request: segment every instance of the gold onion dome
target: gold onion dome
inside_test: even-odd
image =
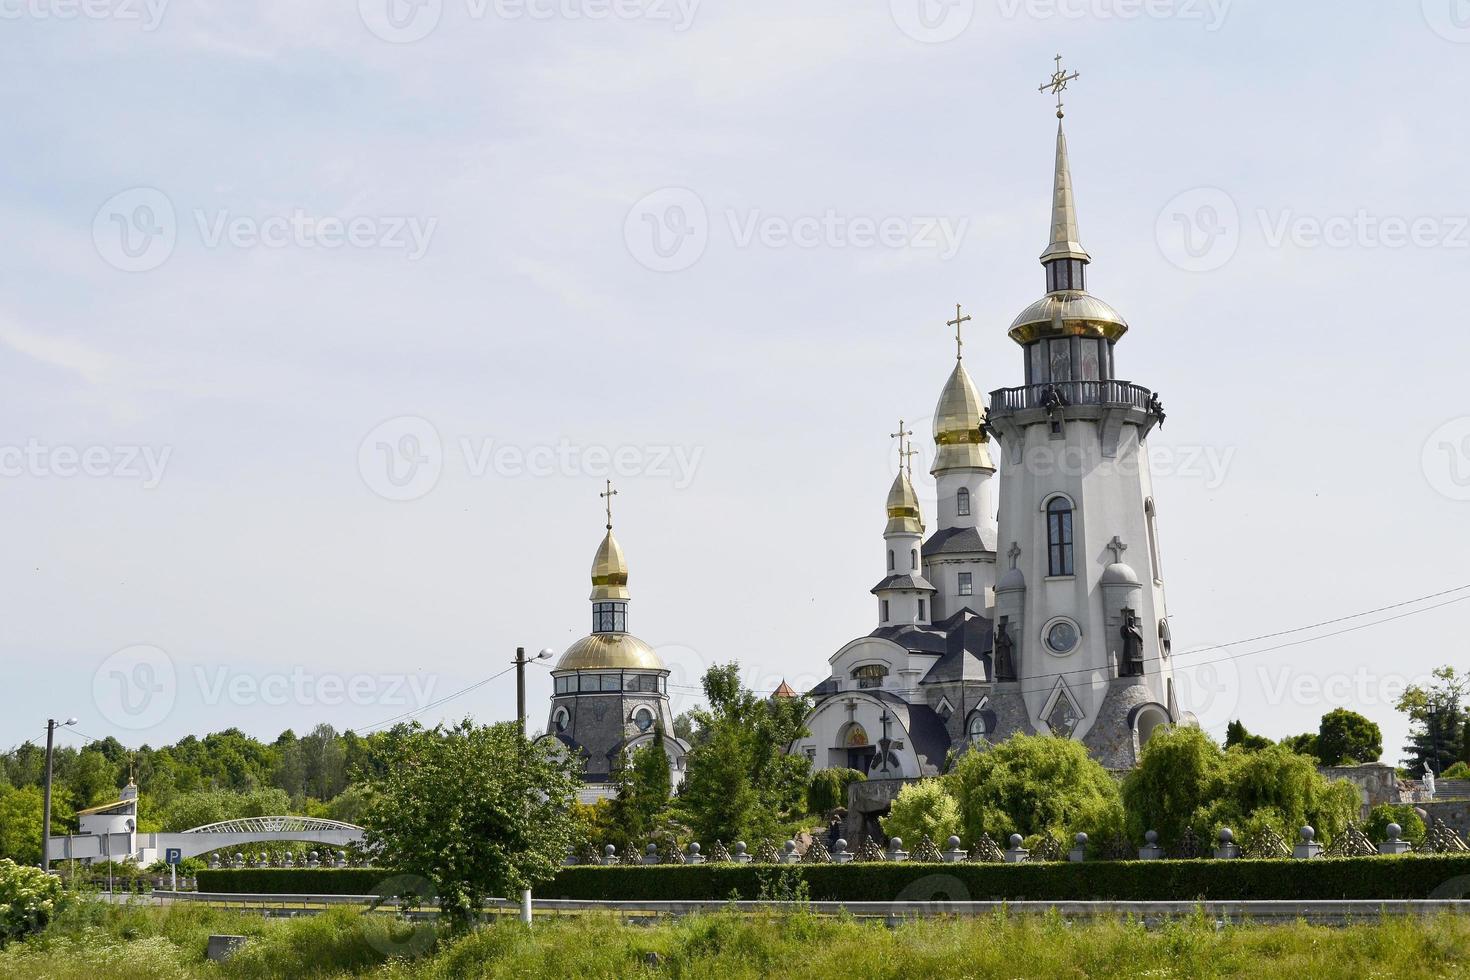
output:
[[[923,530],[918,498],[910,481],[904,472],[900,472],[894,482],[887,499],[887,507],[888,521],[885,534],[901,533],[922,534]]]
[[[609,527],[595,555],[591,573],[593,588],[591,597],[593,601],[627,600],[630,596],[627,588],[628,578],[628,568],[621,548],[612,531]]]
[[[628,633],[595,633],[576,642],[565,651],[557,665],[556,670],[627,669],[661,671],[667,669],[658,654],[645,642]]]
[[[937,453],[930,472],[935,474],[949,469],[964,468],[994,469],[987,447],[988,437],[983,429],[985,415],[980,395],[962,362],[958,361],[945,385],[935,410],[933,427]]]

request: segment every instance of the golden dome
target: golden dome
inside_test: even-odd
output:
[[[617,600],[626,600],[630,597],[627,589],[628,569],[622,550],[612,532],[609,528],[595,555],[591,573],[593,588],[590,598],[594,601]]]
[[[922,534],[923,528],[918,499],[913,487],[905,472],[900,472],[894,482],[887,499],[887,507],[888,521],[885,534],[901,533]]]
[[[986,448],[988,437],[982,427],[985,415],[979,393],[960,360],[946,383],[935,410],[933,428],[937,451],[931,473],[958,468],[974,468],[995,469]]]
[[[1009,331],[1009,337],[1023,345],[1044,337],[1072,336],[1102,338],[1115,342],[1130,329],[1125,319],[1112,307],[1101,299],[1081,291],[1067,290],[1051,293],[1032,304],[1015,319]]]
[[[632,669],[661,671],[667,668],[654,650],[641,640],[627,633],[596,633],[579,640],[565,651],[556,666],[555,670]]]

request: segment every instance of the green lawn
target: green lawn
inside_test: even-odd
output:
[[[896,926],[795,914],[749,916],[710,914],[658,926],[627,926],[605,917],[539,921],[534,931],[507,920],[460,938],[438,937],[431,926],[415,927],[343,908],[311,919],[275,920],[196,907],[132,909],[91,906],[72,912],[44,935],[0,951],[0,977],[33,980],[200,977],[331,977],[361,975],[396,978],[660,976],[694,978],[792,977],[825,980],[841,977],[1240,977],[1263,978],[1470,977],[1470,917],[1445,916],[1434,920],[1397,920],[1351,927],[1217,925],[1200,917],[1150,931],[1124,920],[1070,927],[1056,918],[923,919]],[[213,932],[250,935],[248,950],[221,967],[203,959],[206,937]]]

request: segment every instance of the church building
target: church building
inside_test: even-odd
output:
[[[900,424],[900,469],[886,500],[882,578],[872,590],[878,601],[878,628],[847,643],[830,657],[831,676],[808,693],[816,702],[806,721],[811,733],[788,748],[811,759],[815,768],[852,767],[874,778],[912,778],[940,773],[949,757],[1019,733],[1046,733],[1078,740],[1106,767],[1131,768],[1153,730],[1182,721],[1172,678],[1171,648],[1153,492],[1145,439],[1165,418],[1158,395],[1119,377],[1118,345],[1130,327],[1116,310],[1087,291],[1089,255],[1080,242],[1066,136],[1058,123],[1050,240],[1041,256],[1046,293],[1014,319],[1008,334],[1020,349],[1021,385],[992,391],[986,409],[963,361],[963,343],[934,413],[936,526],[929,536],[907,466],[909,433]],[[1058,70],[1050,89],[1059,95],[1073,77]],[[970,319],[956,311],[955,330]]]

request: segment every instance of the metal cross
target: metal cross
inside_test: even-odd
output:
[[[912,430],[907,430],[903,419],[900,419],[898,432],[890,434],[890,438],[897,438],[899,441],[899,462],[900,472],[904,469],[908,455],[906,438],[913,435]]]
[[[957,354],[957,360],[962,359],[963,351],[962,328],[963,324],[972,320],[971,315],[961,315],[962,308],[961,304],[956,304],[956,320],[946,322],[948,326],[954,327],[956,332]]]
[[[1062,99],[1062,92],[1066,91],[1070,82],[1080,78],[1080,72],[1073,71],[1069,75],[1062,66],[1062,55],[1058,54],[1055,58],[1057,69],[1053,74],[1050,81],[1041,85],[1038,91],[1044,94],[1049,92],[1057,96],[1057,115],[1059,119],[1064,118],[1064,105]]]
[[[606,480],[606,491],[598,495],[606,500],[607,530],[612,530],[612,513],[611,508],[612,504],[611,497],[618,495],[619,491],[613,489],[610,479]]]
[[[1127,550],[1128,545],[1121,540],[1120,536],[1115,535],[1112,541],[1104,547],[1114,551],[1115,563],[1121,563],[1122,557],[1122,553]]]

